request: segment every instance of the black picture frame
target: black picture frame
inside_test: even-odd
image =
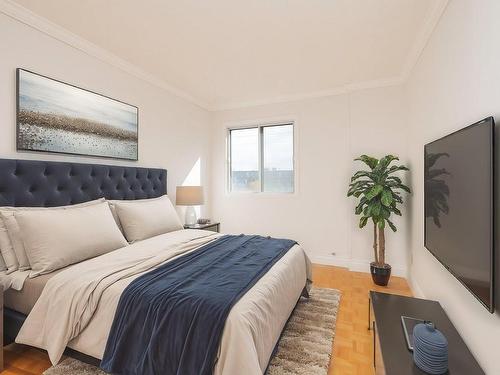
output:
[[[100,158],[121,160],[134,161],[139,161],[139,108],[136,106],[126,102],[101,94],[97,92],[74,85],[61,80],[56,79],[22,68],[17,68],[16,71],[16,150],[22,152],[27,152],[57,154],[76,156],[81,156],[93,158]],[[71,152],[52,150],[44,150],[25,147],[20,143],[20,75],[22,71],[52,81],[80,90],[115,102],[123,104],[132,108],[135,110],[136,130],[136,152],[133,158],[101,154],[91,154],[76,152]]]

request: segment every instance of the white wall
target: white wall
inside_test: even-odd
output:
[[[210,113],[66,44],[56,40],[0,13],[0,157],[77,161],[167,168],[169,172],[169,193],[175,193],[175,187],[187,180],[206,185],[213,218],[221,220],[223,231],[269,234],[297,239],[317,262],[343,265],[364,271],[371,257],[371,229],[358,230],[353,212],[354,201],[345,196],[350,175],[357,167],[351,160],[362,153],[380,156],[387,153],[399,154],[404,162],[409,161],[412,172],[410,180],[414,193],[404,212],[405,218],[396,221],[399,231],[387,236],[388,259],[398,274],[405,274],[406,264],[411,263],[411,279],[414,292],[425,297],[439,300],[486,372],[490,374],[500,373],[497,359],[500,318],[498,313],[491,315],[423,248],[423,176],[422,153],[424,143],[490,115],[498,117],[500,110],[500,25],[496,16],[500,13],[500,2],[496,0],[451,0],[406,86],[367,90],[343,95]],[[37,153],[17,153],[15,149],[15,70],[19,66],[134,104],[140,108],[139,145],[139,163],[93,158],[74,157]],[[292,195],[230,195],[225,192],[225,139],[227,126],[280,119],[295,120],[297,136],[297,193]]]
[[[390,153],[406,156],[406,133],[400,129],[405,122],[406,111],[402,87],[389,87],[329,97],[216,112],[213,116],[212,163],[212,192],[211,196],[213,217],[221,221],[223,232],[237,233],[246,232],[293,238],[301,243],[315,262],[345,266],[366,271],[372,256],[372,231],[370,227],[363,230],[357,229],[357,219],[354,215],[354,199],[345,197],[350,177],[355,169],[363,165],[353,163],[353,158],[365,153],[380,156]],[[230,194],[226,192],[226,129],[232,126],[279,120],[294,120],[296,135],[296,168],[297,190],[296,194]],[[386,234],[389,259],[398,274],[405,274],[407,262],[405,240],[406,224],[405,220],[395,220],[402,232]]]
[[[176,185],[181,185],[200,158],[200,172],[191,181],[199,179],[202,184],[208,187],[209,139],[209,121],[210,113],[157,87],[143,81],[123,71],[0,13],[0,157],[34,159],[76,161],[105,164],[117,164],[168,168],[168,193],[174,198]],[[57,79],[139,106],[139,159],[138,163],[97,158],[72,157],[42,153],[17,153],[15,147],[16,109],[15,84],[15,70],[18,66]]]
[[[413,185],[415,191],[412,203],[411,228],[410,240],[413,259],[411,274],[414,291],[428,298],[439,300],[475,356],[487,374],[500,374],[498,358],[500,334],[500,313],[490,314],[475,299],[423,246],[423,144],[491,115],[495,116],[498,123],[500,110],[500,24],[497,19],[500,12],[500,2],[496,0],[452,0],[449,4],[431,39],[412,74],[407,86],[407,98],[409,105],[409,147]]]

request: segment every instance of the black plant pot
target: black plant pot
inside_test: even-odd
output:
[[[381,266],[374,262],[373,262],[371,263],[370,264],[370,269],[373,282],[377,285],[382,286],[387,286],[388,283],[390,278],[391,272],[391,267],[389,264],[385,264]]]

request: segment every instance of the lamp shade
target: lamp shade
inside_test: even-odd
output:
[[[204,203],[203,188],[202,186],[178,186],[176,189],[176,204],[180,206],[186,206],[201,205]]]

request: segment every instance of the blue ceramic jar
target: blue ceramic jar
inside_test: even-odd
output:
[[[440,331],[436,329],[433,323],[422,323],[415,326],[413,332],[414,343],[413,358],[416,365],[423,371],[429,374],[438,375],[446,373],[448,369],[448,343],[446,338]]]

